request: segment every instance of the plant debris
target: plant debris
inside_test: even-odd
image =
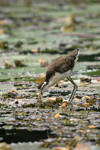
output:
[[[8,147],[10,150],[8,144],[12,143],[11,145],[22,143],[23,147],[28,142],[32,142],[41,141],[41,143],[37,149],[43,148],[44,149],[69,150],[74,150],[83,149],[87,150],[98,145],[99,150],[100,140],[100,60],[100,30],[99,23],[100,25],[99,1],[94,1],[90,0],[83,3],[78,0],[77,2],[72,0],[66,2],[66,0],[60,1],[55,0],[52,2],[47,0],[41,1],[23,0],[11,1],[5,0],[0,2],[0,142],[0,146]],[[66,79],[47,89],[43,96],[43,102],[39,101],[38,98],[39,92],[37,88],[40,83],[45,81],[45,76],[46,68],[51,61],[64,54],[67,54],[75,48],[81,48],[79,59],[74,68],[72,75],[74,82],[78,85],[78,89],[71,105],[67,103],[73,88],[73,85]]]

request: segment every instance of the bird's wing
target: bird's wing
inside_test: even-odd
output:
[[[59,63],[55,65],[55,71],[58,72],[62,73],[68,71],[68,70],[72,70],[74,66],[74,61],[75,61],[73,57],[69,57],[65,59],[60,62],[57,62]]]
[[[68,70],[72,70],[74,66],[74,58],[72,57],[67,57],[67,58],[64,56],[60,56],[62,57],[59,57],[52,61],[49,65],[46,72],[46,76],[45,81],[48,82],[49,82],[49,80],[55,73],[56,72],[62,73],[68,71]]]

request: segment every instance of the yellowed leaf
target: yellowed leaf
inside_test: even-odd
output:
[[[55,116],[55,118],[59,118],[60,117],[60,113],[57,113]]]
[[[35,119],[38,121],[42,119],[40,118]]]
[[[92,130],[86,130],[86,133],[88,133]]]
[[[93,50],[93,46],[90,46],[90,50]]]
[[[74,14],[70,14],[69,16],[62,18],[58,19],[59,22],[62,22],[62,24],[71,25],[73,25],[75,21],[75,15]]]
[[[0,34],[3,34],[4,32],[4,30],[2,28],[0,31]]]
[[[31,52],[36,53],[38,52],[38,49],[32,49]]]
[[[96,128],[96,126],[92,125],[88,127],[90,128],[93,129],[91,128]]]
[[[40,64],[41,63],[44,63],[45,61],[46,60],[39,59]]]
[[[54,129],[57,129],[59,127],[55,126]]]
[[[84,96],[83,95],[82,100],[89,100],[91,98],[88,96]]]
[[[78,140],[76,141],[80,141],[82,138],[83,137],[77,136],[76,136],[72,139]]]
[[[72,150],[90,150],[91,147],[82,143],[77,143],[76,147]]]
[[[88,103],[87,103],[82,104],[86,107],[90,104]]]
[[[56,100],[56,97],[51,97],[47,99],[49,100],[47,101],[52,101]]]
[[[60,106],[63,107],[67,106],[66,105],[66,103],[64,103]]]
[[[73,149],[69,146],[65,146],[67,147],[56,147],[55,150],[71,150]]]
[[[66,148],[62,147],[56,147],[55,150],[66,150]]]
[[[4,20],[0,20],[0,25],[7,24],[7,20],[6,19]]]
[[[76,30],[75,29],[75,27],[71,26],[73,27],[68,27],[64,26],[66,27],[61,27],[61,31],[65,32],[63,31],[68,32]]]
[[[60,83],[64,83],[64,80],[61,80]]]

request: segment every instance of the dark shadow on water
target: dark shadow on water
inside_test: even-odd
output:
[[[51,130],[39,130],[29,131],[25,129],[21,129],[17,130],[15,129],[9,130],[1,129],[0,132],[0,142],[6,142],[10,144],[11,143],[26,142],[30,142],[39,141],[43,139],[52,138],[57,136],[53,134],[51,134]]]

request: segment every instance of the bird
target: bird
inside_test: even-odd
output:
[[[71,52],[67,54],[61,56],[55,59],[50,63],[49,64],[46,71],[45,81],[39,84],[38,87],[38,88],[40,91],[38,98],[38,99],[42,101],[40,102],[43,102],[43,93],[50,87],[58,83],[60,80],[64,80],[66,78],[72,83],[73,87],[73,89],[71,95],[67,101],[67,103],[71,103],[72,104],[73,99],[77,89],[78,89],[78,87],[74,81],[73,81],[71,77],[72,71],[78,59],[80,49],[78,48],[75,49]]]

